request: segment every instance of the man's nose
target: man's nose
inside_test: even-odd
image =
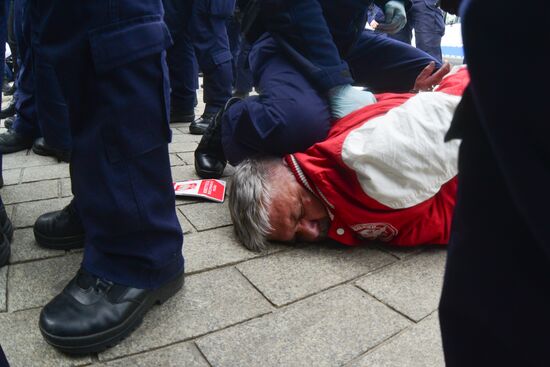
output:
[[[303,241],[310,242],[317,241],[319,237],[320,233],[320,227],[318,222],[310,220],[302,219],[299,224],[297,232],[297,238]]]

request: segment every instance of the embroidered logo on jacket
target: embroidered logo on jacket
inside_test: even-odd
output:
[[[370,240],[379,240],[385,242],[389,242],[398,235],[398,231],[395,227],[388,223],[365,223],[363,224],[358,224],[351,226],[352,230],[353,230],[360,236],[365,239]]]

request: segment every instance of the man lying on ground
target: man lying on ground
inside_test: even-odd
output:
[[[336,122],[325,141],[315,144],[304,152],[288,155],[283,158],[263,158],[246,160],[237,167],[229,193],[229,206],[236,233],[246,247],[256,251],[264,250],[268,240],[313,242],[329,238],[346,245],[355,245],[368,240],[377,240],[403,246],[430,244],[446,244],[448,240],[456,192],[457,161],[459,141],[444,142],[444,137],[450,125],[454,112],[469,78],[465,68],[445,78],[435,92],[414,94],[382,94],[377,96],[378,102],[353,113]]]

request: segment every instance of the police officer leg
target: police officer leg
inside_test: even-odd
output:
[[[2,87],[4,79],[5,55],[5,47],[7,40],[7,25],[9,9],[9,1],[4,1],[0,6],[0,87]],[[0,88],[0,99],[2,94],[2,88]],[[0,118],[5,118],[4,116]]]
[[[40,132],[38,126],[35,116],[32,116],[32,119],[26,119],[27,116],[24,116],[22,121],[18,121],[18,116],[16,115],[11,129],[5,132],[0,134],[0,152],[6,154],[28,149],[32,146],[33,142],[36,137],[40,136]],[[26,92],[29,88],[32,89],[26,81],[26,77],[29,73],[23,74],[23,90],[16,96],[14,96],[16,103],[13,104],[17,110],[17,101],[26,99]],[[5,38],[0,40],[0,52],[2,56],[0,60],[3,60],[4,51],[2,51],[5,46]],[[0,38],[5,36],[6,25],[4,22],[0,30]],[[0,73],[3,73],[3,67],[2,69]],[[20,83],[16,79],[16,83]]]
[[[4,80],[5,58],[5,46],[7,41],[8,35],[8,19],[10,2],[5,0],[0,4],[0,54],[0,100],[1,101],[2,90]],[[15,115],[15,107],[12,101],[7,107],[3,108],[0,112],[0,119],[4,119],[11,116]]]
[[[69,0],[58,0],[44,3],[32,0],[36,10],[32,12],[41,23],[36,42],[40,50],[36,62],[36,75],[50,80],[52,93],[44,98],[53,104],[66,104],[71,112],[71,124],[74,144],[71,162],[71,176],[76,205],[86,233],[86,245],[81,269],[61,294],[45,306],[41,313],[39,326],[46,341],[68,353],[85,353],[96,352],[116,344],[138,325],[147,311],[156,303],[162,302],[179,290],[183,283],[182,231],[176,216],[174,195],[167,148],[170,131],[168,123],[169,83],[164,51],[170,43],[169,33],[162,19],[162,6],[159,0],[118,3],[117,12],[113,12],[112,1],[91,2],[84,9],[80,3]],[[138,42],[144,38],[151,42]]]
[[[18,151],[27,149],[31,147],[34,140],[42,135],[38,123],[34,94],[34,79],[32,73],[32,60],[31,49],[27,42],[28,38],[21,36],[17,37],[21,54],[21,66],[16,81],[17,85],[17,92],[14,97],[15,101],[16,113],[12,127],[12,129],[4,133],[0,134],[0,149],[5,153]],[[21,24],[19,21],[15,24]]]
[[[251,45],[247,42],[245,38],[243,37],[240,51],[238,55],[238,58],[236,67],[235,84],[233,95],[235,97],[246,98],[252,90],[253,85],[253,81],[252,74],[248,60],[249,54],[251,49]]]
[[[365,85],[377,92],[407,92],[413,88],[418,75],[431,61],[435,62],[437,69],[441,66],[440,62],[424,52],[411,46],[368,30],[365,30],[346,60],[357,83]]]
[[[527,27],[510,27],[509,22],[517,13],[517,3],[510,0],[500,2],[497,8],[490,2],[479,0],[463,0],[461,9],[463,40],[471,80],[469,101],[463,97],[462,103],[468,102],[468,114],[461,117],[462,143],[459,160],[459,186],[440,309],[443,344],[447,366],[547,366],[550,341],[550,235],[547,209],[550,205],[550,197],[546,193],[550,183],[550,149],[546,138],[550,133],[550,127],[544,117],[547,112],[549,75],[543,71],[547,68],[546,58],[533,58],[525,68],[525,56],[531,53],[534,43],[542,55],[549,52],[547,17],[550,8],[547,2],[538,2]],[[503,50],[509,51],[506,57],[495,63],[494,56]]]
[[[232,75],[234,76],[233,83],[234,88],[238,56],[241,50],[242,40],[240,27],[241,27],[240,23],[234,14],[226,21],[226,26],[229,45],[232,57]]]
[[[180,122],[185,123],[193,122],[195,118],[194,109],[196,105],[196,91],[198,88],[198,67],[194,51],[187,28],[191,17],[192,7],[192,2],[183,0],[163,0],[165,11],[165,21],[170,31],[173,40],[173,44],[167,51],[167,61],[169,69],[171,90],[171,98],[170,123],[176,123]]]
[[[441,46],[441,40],[445,32],[445,27],[443,13],[436,5],[436,0],[415,0],[413,7],[414,15],[414,24],[416,47],[424,51],[440,61],[442,61]]]
[[[227,32],[227,19],[234,13],[235,2],[230,0],[213,0],[207,1],[195,2],[194,6],[190,32],[199,64],[204,76],[204,101],[206,105],[203,115],[192,123],[189,128],[191,134],[203,134],[205,130],[212,121],[217,111],[221,109],[231,96],[233,79],[232,66],[232,59]]]
[[[330,112],[327,102],[301,73],[284,57],[275,41],[267,36],[254,44],[250,58],[256,87],[260,92],[260,96],[250,97],[232,104],[225,112],[219,113],[216,117],[216,124],[209,127],[195,152],[195,168],[200,177],[219,177],[223,172],[227,158],[231,164],[237,164],[245,158],[260,154],[273,155],[280,155],[304,150],[313,144],[325,138],[330,127]],[[211,127],[216,129],[215,134],[210,134]]]

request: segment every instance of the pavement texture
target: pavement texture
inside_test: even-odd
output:
[[[59,353],[43,341],[37,326],[40,309],[74,276],[82,258],[82,251],[55,251],[42,249],[36,245],[31,228],[38,215],[64,207],[71,199],[69,165],[28,151],[5,155],[3,173],[5,184],[0,193],[15,227],[10,264],[0,270],[0,343],[12,366],[187,366],[196,367],[223,366],[354,366],[436,367],[444,365],[437,311],[446,255],[445,247],[403,249],[373,244],[351,248],[335,244],[291,245],[274,244],[266,254],[253,253],[241,246],[233,233],[227,205],[188,199],[177,201],[177,214],[185,233],[186,280],[184,289],[160,307],[153,308],[144,319],[142,326],[117,346],[102,353],[76,358]],[[201,137],[188,134],[188,124],[174,124],[170,155],[174,181],[197,178],[193,165],[193,152]],[[233,169],[229,166],[225,179],[229,181]],[[204,105],[198,104],[197,117]]]

